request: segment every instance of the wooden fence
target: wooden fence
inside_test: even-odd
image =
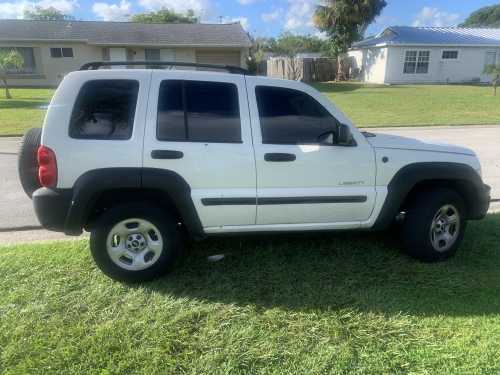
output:
[[[271,77],[278,78],[304,81],[305,82],[314,82],[335,80],[337,69],[337,64],[336,59],[328,58],[296,58],[274,57],[267,60],[267,75]]]

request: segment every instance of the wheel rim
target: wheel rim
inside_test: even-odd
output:
[[[152,223],[144,219],[134,218],[129,218],[118,223],[112,228],[107,237],[106,246],[109,257],[118,267],[131,271],[138,271],[146,269],[154,265],[160,256],[163,250],[163,239],[161,234],[157,227]]]
[[[460,215],[458,209],[454,206],[449,204],[443,206],[438,210],[433,219],[430,230],[430,238],[432,246],[437,251],[444,252],[450,249],[455,243],[458,237],[460,229]]]

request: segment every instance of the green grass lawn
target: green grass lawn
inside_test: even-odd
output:
[[[397,249],[398,241],[388,234],[350,233],[241,239],[214,239],[192,245],[186,258],[172,274],[156,282],[132,286],[111,281],[102,275],[93,264],[85,241],[0,247],[0,373],[12,374],[25,373],[135,373],[154,374],[177,373],[234,373],[317,374],[330,373],[387,374],[400,373],[423,374],[500,374],[500,215],[491,215],[485,221],[471,223],[461,250],[455,259],[439,264],[423,264],[401,255]],[[206,255],[224,253],[228,256],[216,264],[207,262]]]
[[[41,127],[46,110],[40,107],[48,105],[54,92],[54,89],[22,88],[15,88],[10,90],[13,98],[9,100],[5,99],[4,90],[0,88],[0,135],[15,135],[24,134],[25,131],[33,127]]]
[[[399,86],[365,85],[357,83],[323,83],[313,85],[324,93],[348,115],[357,126],[367,127],[372,126],[408,126],[441,125],[500,124],[500,96],[494,97],[492,88],[487,86],[461,85],[403,85]]]
[[[500,124],[500,96],[494,98],[491,87],[467,85],[412,85],[392,86],[366,85],[355,83],[320,83],[313,85],[333,100],[359,127],[379,126],[453,125],[474,124]],[[30,89],[18,88],[12,90],[13,99],[7,100],[1,95],[0,100],[0,135],[10,135],[23,134],[28,128],[41,126],[45,111],[41,106],[48,104],[53,93],[54,89]]]

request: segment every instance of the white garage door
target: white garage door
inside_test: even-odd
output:
[[[241,65],[240,56],[240,51],[196,51],[196,60],[198,63],[213,64],[224,65],[239,66]]]

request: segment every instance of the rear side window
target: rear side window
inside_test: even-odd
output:
[[[157,129],[157,139],[163,141],[209,142],[218,143],[241,143],[241,127],[238,96],[238,91],[236,85],[228,83],[200,81],[166,80],[161,83],[159,95]]]
[[[71,118],[69,133],[71,138],[84,139],[117,140],[125,140],[130,138],[132,134],[135,113],[138,94],[139,85],[138,81],[132,80],[95,80],[84,83],[79,93],[74,106]]]
[[[256,96],[259,114],[263,143],[272,144],[318,144],[320,136],[328,132],[336,131],[338,123],[332,115],[319,103],[313,98],[307,94],[301,91],[285,88],[266,86],[258,86],[256,89]]]

